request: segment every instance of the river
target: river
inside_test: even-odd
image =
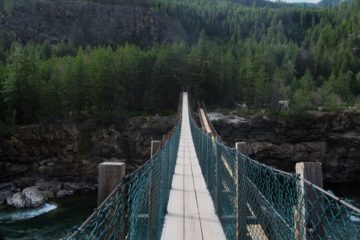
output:
[[[10,209],[0,210],[0,240],[11,240],[15,239],[26,240],[51,240],[64,238],[72,230],[74,226],[79,226],[92,212],[96,208],[97,200],[97,194],[96,190],[91,192],[83,192],[57,201],[51,202],[37,209],[19,210]]]
[[[345,200],[358,208],[360,208],[360,187],[359,183],[349,183],[343,184],[345,183],[333,184],[325,184],[325,189],[328,189],[332,191],[336,196],[341,198]]]
[[[66,237],[68,233],[72,230],[74,226],[79,226],[92,212],[96,206],[97,196],[97,192],[84,192],[48,204],[39,209],[21,210],[15,210],[11,209],[5,210],[0,210],[0,240],[11,240],[15,239],[24,240],[46,240],[61,239]],[[326,184],[325,188],[330,190],[338,196],[343,198],[359,208],[360,206],[360,189],[358,185],[354,184]]]

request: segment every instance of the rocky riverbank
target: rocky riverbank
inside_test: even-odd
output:
[[[114,126],[104,127],[90,127],[77,123],[37,125],[14,128],[8,135],[0,139],[0,205],[5,204],[19,208],[28,207],[36,207],[53,198],[60,198],[71,195],[80,190],[92,190],[97,188],[98,164],[105,161],[118,161],[126,163],[126,172],[131,172],[146,161],[149,157],[151,140],[158,140],[174,126],[175,117],[135,117],[127,120],[118,128]]]
[[[322,162],[324,178],[326,182],[360,182],[360,111],[343,111],[330,113],[312,112],[305,115],[289,119],[262,114],[258,114],[251,116],[241,117],[234,113],[224,115],[219,113],[209,113],[211,120],[219,135],[221,135],[224,142],[230,146],[234,146],[235,142],[246,141],[249,146],[250,156],[259,161],[283,170],[293,172],[296,162],[318,161]]]
[[[98,164],[104,161],[120,161],[126,163],[127,172],[131,172],[146,161],[149,157],[151,140],[161,139],[163,134],[167,133],[175,125],[175,117],[137,117],[126,120],[119,129],[114,126],[104,127],[90,127],[75,123],[26,126],[13,129],[9,135],[0,139],[0,206],[5,204],[20,208],[25,207],[35,207],[53,198],[61,198],[82,190],[93,190],[97,188]],[[210,118],[226,144],[233,146],[235,142],[244,141],[249,143],[250,155],[257,160],[280,169],[288,171],[294,171],[295,162],[306,161],[322,161],[325,181],[330,182],[360,182],[360,112],[338,112],[336,113],[311,113],[294,120],[260,114],[245,117],[241,117],[234,113],[225,115],[217,113],[210,113]]]
[[[79,191],[92,191],[97,189],[97,184],[88,183],[84,182],[79,183],[69,182],[47,181],[39,179],[34,186],[28,187],[23,189],[19,188],[12,182],[4,183],[0,184],[0,205],[5,204],[17,208],[35,208],[40,206],[46,202],[53,199],[58,199],[62,198],[66,196],[70,196]]]

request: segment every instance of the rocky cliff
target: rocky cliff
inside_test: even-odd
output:
[[[210,113],[210,118],[218,132],[222,137],[226,144],[233,146],[235,142],[244,141],[249,143],[250,156],[259,161],[283,170],[290,171],[294,171],[295,162],[318,161],[322,162],[324,176],[324,180],[330,182],[360,182],[360,112],[348,111],[343,112],[329,113],[323,113],[313,112],[301,117],[290,120],[286,120],[276,117],[271,117],[263,115],[256,115],[249,117],[240,117],[234,114],[224,115],[216,113]]]
[[[0,139],[0,205],[5,202],[17,206],[27,206],[29,202],[42,202],[38,192],[40,191],[44,200],[69,195],[80,189],[96,189],[98,164],[104,161],[126,161],[127,172],[133,171],[150,157],[150,140],[159,139],[175,125],[175,117],[137,117],[126,120],[120,130],[112,126],[106,127],[94,127],[90,128],[81,124],[56,124],[28,126],[15,128],[8,136]],[[244,141],[249,143],[250,155],[254,158],[267,164],[286,171],[294,171],[295,162],[306,161],[322,161],[325,180],[329,182],[360,182],[360,112],[339,112],[337,113],[313,113],[298,119],[288,120],[260,115],[242,118],[234,114],[226,115],[210,113],[209,116],[218,132],[226,144],[233,146],[235,142]],[[37,196],[38,200],[27,197],[32,195]]]
[[[91,128],[78,124],[57,124],[28,126],[15,128],[8,136],[0,139],[0,206],[12,193],[18,193],[20,199],[20,190],[30,186],[35,186],[44,193],[45,198],[60,197],[71,194],[80,189],[92,189],[96,187],[98,172],[98,164],[104,161],[122,161],[126,163],[127,172],[132,171],[149,159],[151,140],[162,139],[162,135],[169,132],[175,123],[175,117],[136,117],[127,120],[119,130],[112,126],[108,127],[95,127]]]

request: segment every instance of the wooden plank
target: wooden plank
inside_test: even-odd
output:
[[[192,140],[189,147],[191,159],[191,163],[193,174],[194,185],[197,198],[200,216],[201,225],[202,227],[203,239],[211,239],[209,240],[216,239],[226,239],[225,234],[220,223],[218,216],[216,215],[215,208],[205,182],[204,178],[203,178],[201,169],[196,153],[193,141]],[[189,130],[189,134],[191,137],[191,133]]]
[[[202,239],[202,231],[200,221],[199,211],[198,209],[196,196],[195,192],[193,179],[192,168],[190,160],[190,154],[188,151],[185,157],[184,176],[184,191],[185,211],[184,215],[185,219],[185,239],[194,240]]]
[[[178,165],[180,166],[176,166],[175,173],[173,177],[172,188],[170,194],[169,201],[167,209],[168,215],[167,213],[166,217],[163,230],[161,239],[166,240],[170,239],[179,240],[184,240],[184,226],[183,211],[184,213],[183,204],[183,181],[182,174],[178,175],[179,171],[183,174],[183,166]]]
[[[197,158],[191,160],[194,162],[194,174],[198,177],[194,177],[195,185],[195,191],[196,191],[199,204],[199,208],[200,216],[203,232],[203,239],[210,239],[208,240],[215,239],[226,239],[225,234],[220,223],[218,216],[216,215],[215,208],[210,195],[206,186],[204,179],[201,174],[201,169],[199,164]]]
[[[204,129],[206,133],[211,134],[212,134],[211,127],[210,129],[210,124],[209,124],[207,119],[206,114],[203,108],[201,108],[199,109],[200,115],[200,116],[202,124],[204,124],[203,129]]]
[[[247,206],[250,212],[251,216],[247,216],[246,224],[247,222],[246,228],[250,239],[256,239],[267,240],[269,239],[263,229],[262,226],[255,221],[252,223],[249,221],[247,220],[250,219],[252,216],[255,220],[256,219],[255,214],[250,205],[248,203]]]
[[[211,130],[212,134],[213,137],[218,139],[219,142],[221,142],[221,137],[219,136],[218,135],[213,125],[209,119],[207,114],[207,110],[205,105],[203,101],[202,106],[202,107],[204,111],[206,119]]]
[[[270,239],[266,236],[266,235],[260,224],[252,225],[247,224],[246,227],[248,233],[248,237],[251,239],[268,240]]]
[[[156,140],[152,140],[154,141],[151,141],[151,158],[158,152],[161,147],[161,141]]]
[[[170,197],[168,207],[168,213],[166,217],[161,239],[177,240],[178,239],[207,239],[211,240],[215,239],[219,240],[226,239],[225,235],[218,218],[210,195],[207,189],[196,154],[190,128],[190,123],[188,110],[187,95],[184,93],[183,101],[182,126],[178,154]]]
[[[201,129],[206,132],[206,128],[205,124],[203,120],[202,114],[200,110],[202,109],[200,108],[198,108],[198,114],[200,122]]]

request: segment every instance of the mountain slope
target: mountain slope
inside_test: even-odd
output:
[[[93,45],[102,44],[107,44],[116,45],[121,42],[130,42],[141,44],[156,42],[172,42],[178,40],[186,40],[186,35],[180,23],[175,19],[171,18],[165,14],[161,14],[155,9],[146,6],[124,5],[112,5],[78,1],[30,0],[25,2],[15,1],[11,6],[4,9],[4,13],[1,18],[2,29],[6,29],[6,38],[9,42],[15,40],[24,43],[33,41],[39,43],[47,39],[51,43],[56,43],[62,41],[73,41],[76,45],[81,44],[89,44]]]

